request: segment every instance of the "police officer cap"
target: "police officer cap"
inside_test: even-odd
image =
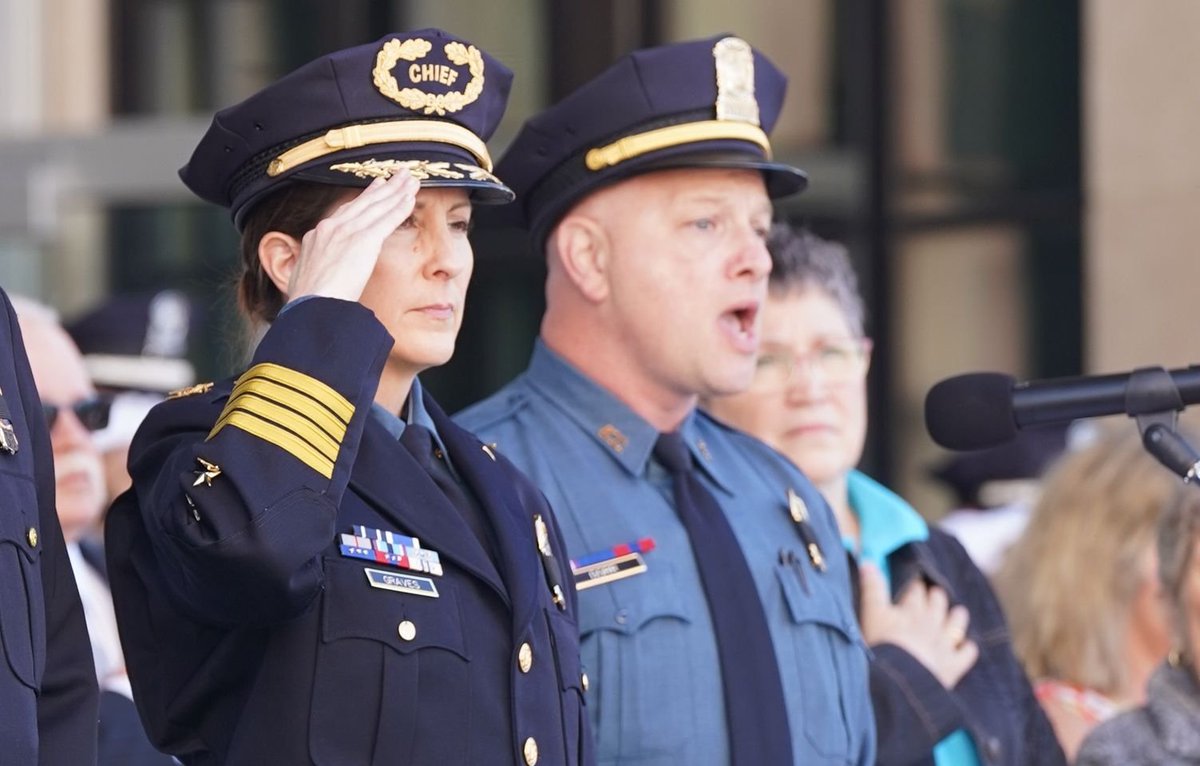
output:
[[[764,55],[737,37],[723,35],[632,52],[563,100],[527,121],[496,168],[517,193],[519,214],[539,245],[551,228],[574,204],[600,187],[648,171],[673,168],[722,167],[762,170],[773,199],[802,191],[808,183],[802,170],[773,160],[768,136],[779,115],[786,88],[786,77]]]
[[[363,188],[377,176],[387,176],[404,166],[427,187],[467,187],[475,201],[486,204],[512,201],[513,192],[494,175],[485,141],[492,135],[504,112],[512,79],[511,70],[475,46],[435,28],[388,35],[377,42],[331,53],[304,65],[240,103],[219,112],[179,176],[190,189],[205,200],[230,208],[239,229],[249,209],[266,195],[298,180]]]
[[[200,322],[197,306],[183,293],[173,290],[165,290],[150,294],[127,294],[116,296],[65,325],[66,329],[82,353],[89,375],[96,386],[108,389],[165,392],[194,384],[195,372],[187,357],[190,336]]]

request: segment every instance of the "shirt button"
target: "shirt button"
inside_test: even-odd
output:
[[[27,532],[27,538],[28,544],[32,547],[36,547],[38,542],[38,534],[36,528],[30,527]]]
[[[539,756],[537,743],[533,737],[528,737],[524,743],[523,750],[524,760],[528,766],[534,766],[538,761]]]
[[[529,643],[525,642],[519,647],[518,656],[518,667],[522,673],[528,673],[532,667],[533,655],[531,647]]]
[[[628,621],[628,611],[624,609],[619,609],[614,616],[615,622],[620,625],[625,625]]]
[[[996,737],[987,737],[984,749],[985,755],[990,762],[996,762],[1000,757],[1002,748],[1000,740]]]
[[[398,633],[400,638],[405,641],[412,641],[416,635],[416,628],[414,623],[408,620],[404,620],[398,624]]]
[[[582,671],[580,679],[581,685],[584,692],[588,692],[590,685],[590,681],[586,671]]]

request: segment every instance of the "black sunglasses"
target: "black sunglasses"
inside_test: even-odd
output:
[[[112,402],[110,398],[99,396],[96,396],[73,403],[69,408],[84,427],[89,431],[94,432],[104,428],[108,425]],[[42,407],[48,429],[53,429],[63,406],[42,403]]]

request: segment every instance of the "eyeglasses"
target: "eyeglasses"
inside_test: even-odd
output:
[[[870,338],[858,338],[823,342],[815,346],[807,353],[797,354],[785,349],[763,349],[758,358],[752,390],[765,393],[782,391],[794,383],[799,369],[805,367],[820,373],[826,383],[834,385],[847,383],[862,378],[872,345]]]
[[[112,402],[111,398],[99,396],[94,396],[87,399],[81,400],[67,407],[87,430],[93,432],[103,429],[108,425]],[[64,407],[57,405],[43,403],[42,407],[48,430],[53,428],[58,419],[59,414]]]

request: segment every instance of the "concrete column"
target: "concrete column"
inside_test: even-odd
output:
[[[1152,3],[1131,3],[1126,0],[1087,0],[1084,6],[1084,95],[1086,219],[1085,304],[1086,365],[1093,372],[1110,372],[1147,364],[1174,366],[1200,361],[1200,173],[1200,99],[1193,84],[1200,69],[1200,4],[1192,0],[1156,0]]]

